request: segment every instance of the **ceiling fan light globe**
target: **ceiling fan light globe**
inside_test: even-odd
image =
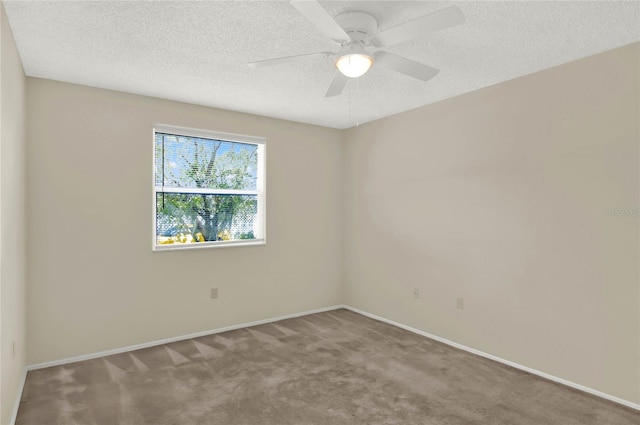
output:
[[[370,69],[373,64],[373,58],[367,54],[359,53],[351,53],[339,57],[336,61],[335,65],[340,72],[347,77],[352,78],[357,78],[365,74]]]

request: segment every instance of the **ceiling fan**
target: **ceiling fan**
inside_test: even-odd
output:
[[[330,39],[340,45],[338,52],[317,52],[252,62],[248,65],[253,68],[294,62],[313,56],[320,56],[334,59],[337,69],[326,93],[325,98],[341,94],[349,78],[356,78],[362,76],[373,66],[390,69],[420,80],[426,81],[436,76],[439,70],[412,60],[378,49],[421,38],[433,32],[462,24],[466,18],[457,6],[451,6],[389,29],[378,32],[378,21],[366,12],[350,12],[341,14],[333,18],[316,0],[292,0],[291,4]]]

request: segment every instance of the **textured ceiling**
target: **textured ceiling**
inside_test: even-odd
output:
[[[330,60],[311,57],[297,64],[254,69],[248,67],[247,62],[311,52],[337,50],[335,45],[286,1],[209,1],[187,2],[132,1],[46,2],[4,1],[5,8],[27,75],[152,96],[338,128],[346,128],[475,90],[640,40],[640,2],[526,2],[376,1],[319,2],[333,16],[348,11],[367,11],[377,19],[381,30],[389,28],[453,4],[457,5],[467,17],[463,25],[438,32],[425,39],[396,45],[385,50],[440,69],[440,74],[426,83],[375,66],[358,81],[352,80],[340,96],[331,99],[323,97],[335,70]]]

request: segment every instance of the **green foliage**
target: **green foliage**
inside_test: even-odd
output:
[[[238,239],[255,239],[255,237],[253,231],[251,231],[244,233],[240,233],[237,238]]]

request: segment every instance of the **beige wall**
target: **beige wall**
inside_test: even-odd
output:
[[[0,420],[2,424],[8,424],[12,414],[18,387],[26,362],[25,337],[25,293],[26,279],[25,275],[26,231],[24,218],[25,212],[25,160],[24,156],[25,136],[25,80],[24,73],[11,31],[5,16],[4,8],[0,3],[1,51],[0,116],[0,301],[1,328],[0,333],[1,348],[0,365],[1,386],[0,393]],[[13,346],[15,341],[15,355]]]
[[[345,227],[346,303],[445,338],[636,403],[640,403],[639,230],[639,44],[635,44],[348,130],[345,148]],[[631,209],[632,216],[608,215],[614,209]],[[456,297],[464,297],[464,310],[456,310]],[[412,288],[420,289],[420,299],[412,299]]]
[[[52,81],[28,78],[28,243],[29,267],[28,310],[29,317],[28,363],[43,362],[333,305],[341,301],[341,154],[341,132],[330,129]],[[152,123],[158,123],[267,137],[267,246],[185,250],[178,252],[152,252]],[[219,288],[219,300],[209,299],[211,287]]]

